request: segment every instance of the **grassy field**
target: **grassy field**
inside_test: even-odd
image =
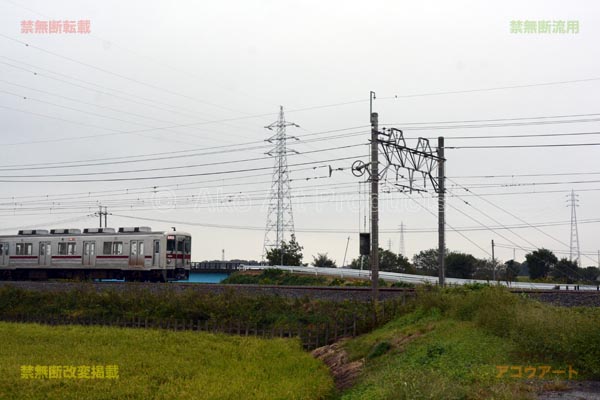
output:
[[[302,350],[297,341],[280,339],[269,340],[191,332],[175,332],[152,330],[86,327],[53,327],[30,324],[0,323],[0,399],[130,399],[324,399],[332,396],[333,382],[325,366]],[[118,365],[119,379],[47,379],[22,379],[21,365],[55,366],[97,366]]]
[[[559,308],[537,303],[511,294],[502,289],[486,288],[478,290],[446,290],[421,293],[413,311],[368,334],[346,342],[344,346],[351,360],[364,360],[363,370],[355,386],[340,395],[343,400],[378,399],[534,399],[536,388],[544,387],[558,389],[565,387],[566,375],[549,373],[543,380],[537,378],[527,379],[526,367],[551,366],[553,371],[567,370],[570,364],[577,373],[572,379],[600,379],[600,309]],[[517,374],[515,369],[499,379],[497,366],[523,367],[523,376],[519,378],[508,376]]]

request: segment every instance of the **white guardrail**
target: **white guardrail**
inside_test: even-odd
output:
[[[293,273],[311,274],[316,276],[321,275],[333,276],[343,278],[359,278],[370,279],[371,275],[369,270],[360,270],[345,268],[328,268],[312,267],[288,266],[242,265],[242,270],[259,270],[273,268],[284,270]],[[391,282],[401,282],[417,284],[423,284],[428,283],[434,285],[438,283],[438,277],[379,271],[379,277],[384,280]],[[555,289],[557,284],[538,283],[530,282],[514,282],[498,281],[497,284],[517,289],[527,289],[550,290]],[[477,283],[486,284],[493,283],[495,281],[452,278],[446,278],[446,284],[451,285],[461,285]],[[597,286],[587,285],[579,285],[579,290],[598,290]],[[575,285],[566,285],[562,284],[559,288],[564,289],[568,286],[571,290]]]

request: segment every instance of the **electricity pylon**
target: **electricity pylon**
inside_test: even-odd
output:
[[[567,201],[568,205],[571,209],[571,218],[570,241],[570,247],[569,260],[572,261],[575,254],[576,255],[575,262],[579,267],[580,265],[581,257],[577,222],[576,209],[578,206],[578,197],[575,193],[573,189]]]
[[[275,130],[275,134],[265,141],[275,144],[273,149],[266,154],[275,158],[272,181],[270,200],[264,239],[263,260],[265,259],[268,251],[274,248],[280,249],[283,241],[285,241],[287,234],[294,235],[294,225],[292,209],[291,193],[288,166],[287,161],[287,153],[296,151],[287,149],[287,139],[293,139],[298,140],[297,138],[286,134],[286,128],[289,126],[299,127],[294,123],[285,121],[283,106],[280,106],[279,117],[277,121],[265,127],[270,130]]]

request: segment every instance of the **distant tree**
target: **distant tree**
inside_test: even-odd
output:
[[[475,279],[489,280],[493,280],[494,276],[494,264],[491,259],[476,259],[475,267],[475,271],[473,273],[472,278]],[[499,274],[497,264],[496,265],[496,275],[498,278]]]
[[[266,257],[269,264],[273,266],[276,265],[282,265],[297,266],[301,266],[303,257],[302,251],[303,249],[296,240],[296,236],[292,234],[289,242],[282,241],[281,245],[281,249],[273,248],[267,252]]]
[[[529,253],[525,256],[526,260],[529,270],[529,275],[531,279],[535,279],[546,278],[551,270],[558,261],[555,255],[549,250],[542,248]]]
[[[521,269],[521,264],[517,262],[514,260],[509,260],[504,263],[504,279],[509,282],[514,281],[515,281]]]
[[[439,254],[437,249],[430,249],[428,250],[422,250],[417,254],[413,256],[413,265],[417,272],[421,273],[425,275],[438,276],[438,254]]]
[[[326,268],[336,268],[337,266],[335,262],[328,257],[327,253],[318,253],[316,257],[314,255],[313,258],[313,266],[317,267]]]
[[[553,278],[558,279],[564,281],[568,283],[572,283],[580,278],[579,268],[576,262],[570,261],[566,258],[562,258],[557,262],[551,270],[550,274]]]
[[[472,255],[458,252],[452,252],[447,255],[445,260],[446,272],[446,276],[456,278],[470,279],[472,278],[478,264],[478,260]]]
[[[588,281],[597,282],[600,276],[600,269],[597,267],[591,266],[587,266],[589,267],[583,268],[580,270],[584,280]]]
[[[407,258],[400,254],[396,254],[390,250],[386,250],[379,248],[379,270],[389,272],[410,273],[414,273],[415,269]],[[370,256],[364,256],[362,263],[362,267],[366,270],[370,269]],[[360,269],[361,265],[360,257],[351,261],[350,267],[354,269]]]

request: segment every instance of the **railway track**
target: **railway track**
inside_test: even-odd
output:
[[[230,291],[242,292],[251,295],[274,295],[295,298],[309,297],[335,301],[352,300],[367,301],[371,299],[371,287],[343,286],[293,286],[271,285],[218,284],[184,283],[179,282],[163,283],[127,282],[91,282],[37,281],[0,281],[0,288],[10,286],[27,290],[60,291],[88,288],[101,291],[106,290],[122,291],[137,290],[162,291],[166,290],[185,291],[195,291],[199,293],[226,293]],[[511,289],[512,293],[523,295],[545,302],[566,306],[600,306],[600,291],[593,291],[533,289],[520,289]],[[379,289],[380,299],[407,298],[417,295],[414,288],[393,288],[387,287]]]

